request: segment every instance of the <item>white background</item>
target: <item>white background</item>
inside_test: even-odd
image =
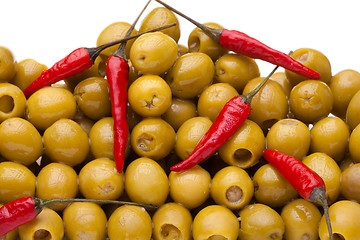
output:
[[[332,65],[333,74],[345,69],[352,69],[360,71],[360,63],[359,59],[360,51],[360,15],[357,1],[307,0],[297,1],[285,0],[194,0],[164,0],[169,4],[200,22],[217,22],[226,28],[242,31],[274,48],[286,53],[297,48],[307,47],[316,49],[324,53],[329,59]],[[0,45],[10,48],[14,54],[17,61],[31,58],[50,67],[57,61],[78,47],[94,47],[98,36],[105,27],[114,22],[121,21],[132,23],[147,0],[96,0],[64,0],[60,1],[38,0],[1,0],[0,5]],[[179,16],[181,35],[179,43],[187,45],[187,39],[189,34],[195,27]],[[272,70],[272,65],[258,60],[261,75],[265,75]],[[161,5],[153,0],[143,16],[156,7]],[[139,28],[140,22],[135,28]]]

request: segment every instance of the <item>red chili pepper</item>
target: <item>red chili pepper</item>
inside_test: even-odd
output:
[[[185,18],[201,29],[210,37],[220,44],[221,47],[239,54],[242,54],[255,59],[260,59],[285,68],[296,73],[308,78],[313,79],[319,79],[322,77],[318,73],[310,69],[299,62],[292,58],[288,55],[277,50],[273,49],[257,40],[241,32],[235,30],[219,29],[214,29],[206,26],[194,20],[168,5],[160,0],[155,0],[167,8]]]
[[[126,42],[123,42],[115,52],[115,53],[110,56],[107,62],[106,74],[109,87],[110,96],[112,105],[112,116],[114,120],[114,158],[118,172],[121,172],[123,169],[125,157],[125,152],[127,141],[129,129],[126,116],[127,110],[127,88],[129,77],[129,66],[127,61],[126,56],[125,50]],[[149,4],[151,0],[149,0],[136,19],[126,34],[126,37],[130,35],[134,28],[138,20]]]
[[[149,209],[156,209],[157,206],[146,204],[141,204],[130,202],[111,200],[84,199],[41,199],[34,197],[24,197],[13,201],[6,204],[0,208],[0,238],[9,232],[15,229],[20,226],[29,222],[36,218],[37,215],[46,207],[50,205],[60,203],[83,202],[91,202],[105,204],[130,205],[140,206]]]
[[[157,31],[174,26],[177,23],[168,25],[137,34],[132,36],[128,36],[122,39],[104,44],[100,46],[92,48],[88,48],[82,47],[75,50],[68,55],[64,58],[56,63],[50,68],[43,71],[41,75],[36,79],[23,91],[25,96],[27,98],[36,91],[41,88],[48,86],[66,78],[77,74],[91,67],[98,56],[100,52],[109,47],[117,44],[126,42],[131,39],[138,37],[146,33]]]
[[[213,153],[229,139],[239,128],[247,118],[251,112],[251,108],[250,104],[253,97],[262,87],[277,69],[278,67],[277,65],[273,70],[255,89],[248,93],[243,95],[234,97],[228,101],[220,112],[218,116],[213,123],[210,128],[201,139],[189,157],[183,161],[171,167],[171,171],[182,171],[187,170],[193,167],[198,164]]]
[[[264,157],[280,174],[285,179],[290,183],[299,194],[301,196],[306,200],[320,204],[323,206],[326,220],[328,228],[329,234],[331,240],[333,239],[332,232],[331,224],[330,220],[326,195],[325,184],[322,178],[316,173],[299,160],[294,157],[278,151],[268,149],[263,152]]]

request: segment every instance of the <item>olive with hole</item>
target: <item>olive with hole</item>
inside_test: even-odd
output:
[[[1,122],[9,118],[16,117],[23,117],[25,113],[26,105],[26,100],[25,96],[20,88],[15,85],[8,83],[0,83],[0,122]],[[30,104],[29,102],[28,105]]]
[[[210,191],[212,199],[218,204],[226,207],[232,210],[238,210],[248,205],[253,196],[254,192],[254,186],[253,182],[248,173],[244,170],[238,167],[234,166],[229,166],[223,168],[216,173],[213,178],[211,182],[211,186]]]
[[[192,168],[188,170],[180,172],[176,172],[172,171],[169,175],[170,191],[170,195],[173,200],[189,209],[192,209],[198,207],[205,202],[208,198],[210,194],[210,189],[211,177],[208,171],[198,165],[197,165]]]
[[[242,92],[245,86],[250,80],[255,78],[260,77],[260,74],[258,66],[254,59],[238,54],[229,53],[222,56],[215,62],[215,81],[223,83],[227,83],[234,87],[238,92]]]
[[[360,104],[358,104],[360,101],[360,90],[355,93],[355,94],[351,99],[348,105],[346,112],[346,122],[351,130],[354,130],[356,127],[360,122],[360,117],[359,119],[360,111]]]
[[[17,72],[14,77],[11,81],[11,83],[17,86],[23,91],[36,79],[40,76],[42,72],[48,69],[49,68],[45,65],[38,62],[33,59],[26,59],[17,63]]]
[[[190,211],[186,208],[179,204],[170,202],[165,204],[164,204],[159,208],[157,209],[152,218],[153,226],[153,236],[155,240],[191,240],[191,233],[192,217]]]
[[[341,195],[346,198],[346,199],[351,200],[358,202],[360,202],[360,162],[349,167],[345,170],[342,172],[341,179]]]
[[[167,122],[177,131],[182,124],[186,121],[192,118],[197,116],[197,109],[195,103],[191,100],[182,99],[178,98],[173,98],[171,102],[170,106],[167,110],[163,115],[163,119]]]
[[[15,75],[18,69],[17,68],[17,63],[14,59],[14,58],[13,54],[10,49],[6,48],[7,47],[0,46],[0,82],[9,82]]]

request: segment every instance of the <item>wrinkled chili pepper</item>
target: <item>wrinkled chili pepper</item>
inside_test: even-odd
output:
[[[280,174],[283,178],[287,180],[302,197],[307,200],[316,203],[321,204],[324,210],[327,225],[330,239],[333,239],[328,207],[326,195],[326,191],[325,184],[322,178],[316,173],[299,160],[294,157],[278,151],[268,149],[263,152],[264,157]]]
[[[231,99],[226,103],[213,123],[209,129],[201,139],[193,151],[188,158],[181,162],[171,167],[171,171],[182,171],[187,170],[193,167],[198,164],[213,153],[229,139],[239,128],[247,118],[251,111],[251,106],[250,104],[253,97],[262,87],[277,69],[278,67],[277,65],[270,74],[254,89],[250,92],[246,94],[240,96],[236,96]]]
[[[155,0],[167,8],[190,21],[191,22],[202,30],[210,37],[220,44],[221,47],[239,54],[242,54],[255,59],[260,59],[282,67],[305,77],[312,79],[319,79],[321,78],[320,74],[305,66],[288,55],[284,53],[274,49],[253,38],[249,36],[244,33],[234,30],[220,29],[214,29],[206,26],[194,20],[187,16],[165,3],[160,0]]]
[[[142,204],[131,202],[111,200],[84,199],[42,199],[35,197],[22,197],[24,198],[17,199],[4,205],[0,209],[0,237],[4,236],[4,235],[20,226],[29,222],[36,218],[36,217],[44,208],[54,204],[62,203],[83,202],[91,202],[101,204],[131,205],[143,207],[150,210],[153,210],[157,208],[157,206],[146,204]]]
[[[114,158],[116,165],[117,171],[121,172],[123,169],[125,157],[125,152],[127,141],[129,129],[126,116],[127,110],[127,88],[129,76],[129,66],[126,57],[125,46],[126,48],[126,42],[123,42],[115,52],[108,58],[106,71],[106,75],[109,88],[110,95],[112,106],[112,116],[114,120],[114,124],[113,128],[114,134]],[[126,37],[130,35],[134,28],[138,20],[149,4],[152,0],[149,0],[127,32]]]
[[[66,78],[73,76],[91,67],[98,56],[99,56],[100,52],[109,47],[117,44],[126,42],[131,39],[136,38],[146,33],[157,31],[174,26],[175,24],[171,24],[165,26],[154,29],[131,36],[128,36],[122,39],[107,43],[97,47],[92,48],[88,48],[82,47],[75,50],[61,60],[55,63],[52,67],[48,69],[43,71],[40,76],[36,79],[23,91],[26,98],[30,97],[33,93],[41,88],[48,86]]]

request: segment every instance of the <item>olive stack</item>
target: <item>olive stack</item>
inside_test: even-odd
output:
[[[261,157],[264,149],[275,149],[296,157],[322,177],[325,183],[334,239],[360,239],[360,128],[360,72],[347,69],[332,75],[329,59],[320,51],[308,48],[296,49],[290,56],[322,75],[320,80],[306,79],[287,70],[275,73],[251,102],[252,111],[249,117],[233,136],[210,157],[195,167],[181,172],[170,171],[170,167],[187,158],[212,124],[227,101],[236,96],[250,92],[263,80],[255,60],[223,49],[199,28],[195,28],[188,38],[188,47],[178,44],[180,33],[179,21],[174,13],[162,6],[152,10],[143,20],[137,33],[176,22],[176,26],[157,32],[145,34],[127,43],[126,52],[130,64],[127,118],[130,131],[123,173],[117,172],[114,160],[113,133],[114,120],[111,115],[111,104],[105,72],[106,61],[119,45],[103,50],[91,68],[51,86],[40,89],[26,99],[22,91],[48,67],[29,58],[16,63],[11,50],[0,46],[0,203],[4,204],[25,196],[35,196],[42,199],[69,198],[123,200],[159,206],[153,211],[137,206],[98,205],[94,203],[57,204],[45,209],[32,221],[9,233],[0,239],[31,239],[36,240],[55,239],[177,239],[225,239],[258,240],[329,239],[325,220],[320,207],[301,198],[291,185]],[[105,28],[96,40],[99,45],[124,37],[131,24],[117,21]],[[223,29],[218,23],[206,23],[210,28]]]

